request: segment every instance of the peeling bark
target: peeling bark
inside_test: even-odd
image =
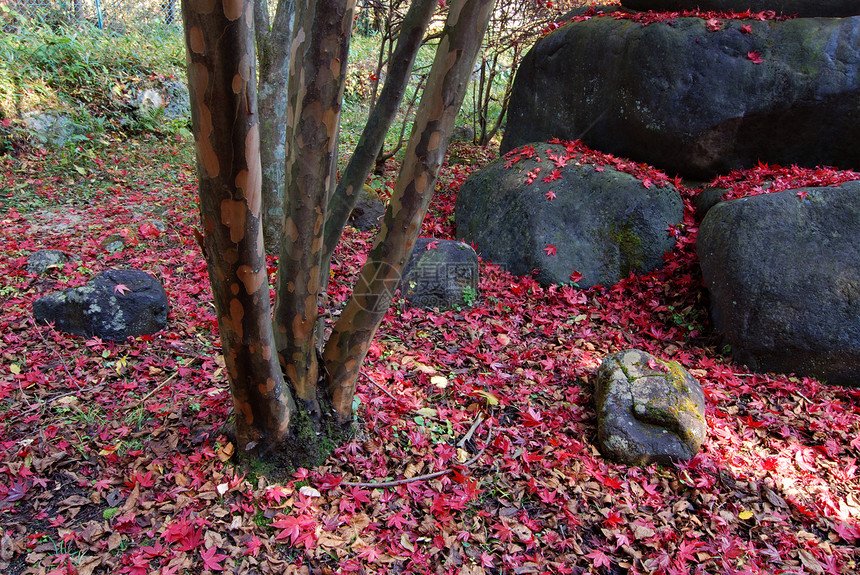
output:
[[[251,0],[198,1],[182,0],[182,13],[185,24],[193,129],[196,142],[203,249],[207,262],[218,318],[222,346],[235,408],[237,441],[240,452],[277,445],[287,438],[295,405],[282,376],[273,345],[268,284],[261,223],[261,171],[259,151],[259,130],[256,105],[254,40]]]
[[[353,0],[303,0],[297,4],[289,79],[286,146],[287,185],[274,317],[276,343],[280,361],[291,384],[315,421],[320,421],[321,411],[317,395],[319,368],[315,344],[315,326],[318,316],[318,305],[322,293],[321,274],[326,207],[335,178],[338,133],[354,5]]]
[[[270,22],[267,0],[254,0],[255,34],[259,65],[258,104],[260,128],[262,179],[263,228],[266,251],[273,254],[280,248],[285,182],[285,154],[287,91],[287,82],[290,64],[289,47],[292,31],[292,22],[295,9],[295,0],[278,0],[274,20]]]
[[[466,89],[494,4],[494,0],[456,0],[450,4],[449,13],[417,115],[402,167],[380,232],[360,276],[351,298],[342,313],[325,348],[324,357],[326,369],[330,375],[329,389],[334,409],[340,422],[350,420],[352,416],[352,402],[359,371],[371,342],[387,310],[403,269],[411,253],[432,195],[450,135]]]

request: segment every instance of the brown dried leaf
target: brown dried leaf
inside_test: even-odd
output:
[[[86,556],[81,558],[81,561],[78,566],[78,575],[92,575],[95,569],[101,565],[101,559],[97,557],[90,558]]]
[[[824,573],[824,570],[812,553],[806,550],[799,550],[798,552],[801,563],[805,566],[808,571],[817,575]]]
[[[14,543],[12,539],[8,534],[4,534],[0,542],[0,558],[4,561],[10,561],[14,555]]]

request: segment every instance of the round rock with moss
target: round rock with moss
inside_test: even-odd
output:
[[[455,209],[457,237],[475,245],[480,255],[516,275],[526,275],[536,271],[536,279],[545,285],[569,282],[574,271],[581,275],[578,286],[613,285],[632,272],[646,273],[661,267],[664,253],[674,248],[675,241],[666,231],[683,219],[683,202],[677,189],[669,184],[653,185],[612,167],[591,165],[574,157],[568,158],[564,144],[535,143],[520,149],[534,151],[516,161],[510,156],[497,160],[470,177],[459,190]]]
[[[697,381],[676,362],[663,361],[641,350],[631,349],[608,356],[599,368],[595,396],[598,419],[598,442],[601,453],[611,460],[630,465],[641,465],[689,460],[698,452],[707,435],[707,428],[703,390]]]

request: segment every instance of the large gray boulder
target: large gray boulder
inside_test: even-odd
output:
[[[479,267],[477,254],[472,247],[464,243],[451,240],[438,240],[430,238],[418,238],[405,270],[400,286],[401,294],[411,307],[434,308],[444,310],[460,307],[472,307],[477,296]]]
[[[596,409],[598,417],[598,447],[604,456],[615,461],[631,465],[640,465],[689,460],[698,452],[707,435],[707,428],[703,390],[697,381],[676,362],[662,361],[643,351],[632,349],[607,356],[598,371],[595,395]]]
[[[580,138],[592,148],[649,163],[669,173],[704,179],[735,169],[754,167],[759,161],[798,166],[834,165],[847,169],[860,169],[860,49],[860,18],[803,18],[783,21],[725,20],[719,30],[711,31],[703,18],[680,18],[648,25],[608,15],[566,25],[539,41],[524,59],[518,71],[511,100],[502,152],[535,140]]]
[[[792,190],[721,202],[710,209],[702,222],[698,235],[698,252],[706,285],[710,291],[714,324],[731,346],[734,357],[754,370],[815,376],[829,383],[860,386],[860,218],[860,180],[833,187]]]
[[[471,176],[462,186],[457,197],[455,211],[457,237],[476,245],[478,253],[516,275],[526,275],[537,269],[536,279],[544,285],[569,282],[574,271],[581,273],[580,286],[611,285],[633,272],[646,273],[661,266],[664,254],[674,248],[674,240],[667,231],[670,226],[680,224],[683,216],[683,203],[678,191],[671,185],[646,187],[640,179],[607,166],[600,167],[572,160],[559,170],[558,179],[545,182],[556,167],[547,154],[547,149],[556,157],[565,155],[565,146],[560,144],[535,143],[536,158],[522,159],[509,168],[504,167],[508,160],[501,158]],[[534,179],[529,176],[537,168],[541,169]],[[552,191],[555,199],[546,197]]]
[[[779,14],[803,17],[843,17],[860,15],[860,3],[856,0],[622,0],[622,5],[636,10],[645,11],[649,10],[674,12],[686,10],[693,10],[742,13],[747,11],[758,12],[773,11]]]
[[[130,336],[153,334],[166,326],[168,311],[167,295],[161,283],[149,274],[139,270],[110,270],[99,274],[83,286],[71,288],[49,294],[34,301],[33,306],[34,318],[41,323],[52,323],[58,330],[77,335],[121,342]]]

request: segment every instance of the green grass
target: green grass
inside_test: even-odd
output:
[[[157,26],[147,30],[128,29],[124,34],[98,29],[84,22],[73,26],[19,19],[7,11],[0,11],[0,23],[11,23],[10,31],[0,34],[0,155],[14,151],[15,132],[26,134],[24,115],[37,111],[58,111],[70,118],[78,127],[78,133],[71,138],[66,152],[57,155],[51,170],[75,180],[96,180],[98,172],[90,157],[102,147],[115,145],[116,139],[107,134],[153,134],[157,137],[179,134],[188,139],[189,118],[165,122],[158,115],[130,117],[128,104],[133,94],[171,78],[185,84],[185,51],[181,28]],[[355,34],[352,39],[350,61],[342,116],[340,154],[342,168],[356,146],[370,109],[371,75],[375,72],[381,37]],[[419,77],[428,73],[435,54],[435,45],[424,45],[418,54],[412,79],[398,115],[390,129],[385,146],[387,152],[395,147],[405,122],[404,140],[408,140],[415,109],[407,113],[409,100],[417,95]],[[458,124],[472,125],[472,92],[466,96]]]
[[[138,31],[121,35],[108,31],[101,31],[86,24],[48,26],[31,20],[17,24],[14,32],[4,32],[0,37],[0,119],[17,118],[28,112],[46,110],[63,110],[94,131],[100,131],[105,122],[113,122],[125,115],[123,96],[130,90],[153,79],[173,76],[184,82],[185,53],[180,30],[155,29],[146,32]]]

